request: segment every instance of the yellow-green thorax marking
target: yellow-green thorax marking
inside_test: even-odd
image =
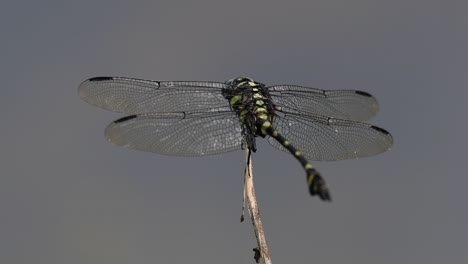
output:
[[[238,78],[234,85],[232,94],[229,100],[230,105],[239,115],[240,121],[251,129],[254,135],[263,137],[267,136],[266,129],[271,123],[272,118],[271,115],[275,112],[270,98],[268,98],[268,93],[264,85],[247,78]],[[261,126],[256,125],[257,120],[263,120],[267,121]]]

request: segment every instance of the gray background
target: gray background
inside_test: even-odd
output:
[[[378,97],[382,110],[372,122],[389,130],[396,140],[392,151],[371,158],[338,162],[313,162],[330,184],[334,201],[327,204],[308,196],[302,168],[293,157],[274,149],[262,141],[254,158],[257,193],[273,263],[467,263],[468,226],[466,165],[468,26],[467,1],[398,0],[238,1],[3,1],[0,10],[1,54],[0,215],[0,263],[58,263],[221,263],[253,263],[252,247],[256,246],[250,222],[239,224],[242,188],[243,152],[199,158],[168,157],[111,146],[103,137],[104,127],[120,115],[89,106],[78,98],[77,87],[81,81],[93,76],[112,75],[161,80],[224,80],[241,75],[247,75],[267,84],[288,83],[330,89],[362,89]]]

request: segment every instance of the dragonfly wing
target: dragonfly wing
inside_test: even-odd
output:
[[[290,85],[277,85],[268,87],[274,103],[279,107],[288,112],[301,113],[305,112],[313,114],[351,120],[364,122],[370,120],[377,113],[379,109],[377,101],[373,96],[366,92],[353,90],[323,90],[306,87]]]
[[[273,120],[272,124],[277,131],[282,135],[305,156],[308,160],[327,161],[340,160],[358,158],[371,156],[386,151],[392,146],[393,142],[392,136],[388,132],[381,128],[364,123],[315,115],[290,113],[279,113]],[[273,138],[269,137],[268,142],[276,148],[288,152],[284,147]]]
[[[165,155],[188,156],[199,156],[217,154],[241,149],[242,139],[242,129],[238,117],[232,112],[190,113],[185,113],[172,113],[152,114],[134,115],[122,118],[113,122],[106,128],[105,133],[106,138],[111,142],[117,145],[139,150],[158,153]]]
[[[229,104],[222,94],[222,90],[229,87],[225,84],[216,82],[202,81],[153,81],[120,77],[96,77],[87,80],[80,84],[79,89],[79,94],[82,99],[92,105],[112,111],[129,114],[138,114],[164,112],[179,112],[188,111],[192,112],[203,111],[208,111],[211,109],[229,109]]]

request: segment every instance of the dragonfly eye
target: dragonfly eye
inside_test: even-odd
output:
[[[229,85],[233,85],[235,80],[236,79],[230,79],[225,82],[225,83]]]
[[[236,86],[241,83],[246,82],[253,82],[253,79],[252,78],[244,77],[237,77],[239,78],[230,79],[224,83],[231,85]]]
[[[241,77],[237,78],[238,82],[253,82],[253,79],[248,77]]]

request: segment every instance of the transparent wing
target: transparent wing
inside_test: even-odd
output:
[[[241,130],[241,125],[237,116],[231,112],[212,112],[210,113],[172,113],[154,114],[134,115],[122,118],[113,122],[106,128],[105,133],[106,138],[112,143],[129,148],[168,155],[185,156],[198,156],[222,153],[241,149],[242,137]]]
[[[200,81],[152,81],[119,77],[96,77],[87,80],[80,84],[79,89],[79,97],[92,105],[109,110],[129,114],[138,114],[162,112],[205,111],[217,108],[228,110],[229,104],[222,94],[222,89],[229,87],[225,84],[216,82]]]
[[[392,146],[393,142],[392,136],[388,132],[381,128],[360,122],[331,118],[315,115],[288,113],[278,113],[278,116],[274,118],[272,123],[274,128],[281,134],[309,160],[328,161],[350,159],[371,156],[386,151]],[[285,148],[280,145],[274,138],[269,137],[268,142],[276,148],[288,152]]]
[[[368,93],[354,90],[323,90],[299,86],[289,85],[278,85],[267,87],[271,94],[272,98],[276,105],[289,112],[298,113],[306,112],[319,115],[364,122],[372,118],[379,110],[378,104],[376,99]]]

